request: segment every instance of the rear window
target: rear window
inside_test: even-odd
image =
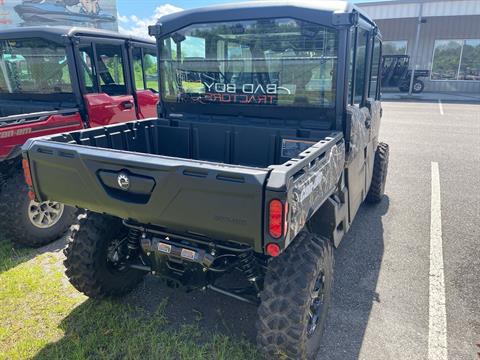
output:
[[[279,18],[192,25],[176,32],[163,40],[161,56],[162,91],[164,101],[173,102],[207,103],[249,105],[272,105],[282,107],[333,107],[335,102],[335,82],[337,62],[337,34],[335,30],[316,24],[288,18]]]
[[[15,94],[47,94],[72,93],[71,77],[69,72],[65,47],[50,41],[43,39],[34,39],[4,40],[0,40],[0,93]]]

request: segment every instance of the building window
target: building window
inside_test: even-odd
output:
[[[431,80],[475,80],[480,81],[480,39],[470,39],[466,40],[437,40],[435,41],[431,75]]]
[[[385,55],[403,55],[407,54],[407,49],[408,41],[406,40],[402,40],[398,41],[383,41],[382,46],[382,54]]]

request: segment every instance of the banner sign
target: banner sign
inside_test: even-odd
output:
[[[118,29],[116,0],[0,0],[0,29],[7,27],[23,26],[44,25],[59,25],[89,27],[117,31]]]

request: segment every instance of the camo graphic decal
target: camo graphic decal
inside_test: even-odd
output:
[[[319,159],[314,163],[303,169],[304,173],[301,176],[291,179],[287,186],[288,192],[287,196],[289,207],[289,227],[286,240],[287,244],[300,232],[308,220],[331,194],[334,190],[344,168],[345,156],[345,145],[343,141],[330,149],[323,158]]]
[[[378,140],[380,126],[381,116],[381,102],[379,101],[372,101],[370,106],[371,118],[371,125],[370,129],[371,135],[371,139],[375,139],[376,138]]]
[[[348,106],[347,111],[351,116],[351,125],[350,146],[348,155],[347,162],[349,162],[354,159],[359,152],[364,148],[369,141],[369,130],[365,125],[367,117],[365,112],[355,106]]]

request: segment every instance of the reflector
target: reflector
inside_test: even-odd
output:
[[[280,253],[280,247],[278,244],[274,243],[269,243],[266,248],[267,252],[270,256],[275,257],[279,255]]]
[[[195,260],[196,254],[196,252],[195,251],[183,248],[181,251],[181,257],[191,260]]]
[[[22,165],[24,172],[25,181],[28,186],[31,187],[33,186],[33,182],[32,180],[31,173],[28,160],[27,159],[23,159],[22,161]]]
[[[169,254],[171,253],[171,245],[159,242],[158,245],[158,250],[161,252]]]

